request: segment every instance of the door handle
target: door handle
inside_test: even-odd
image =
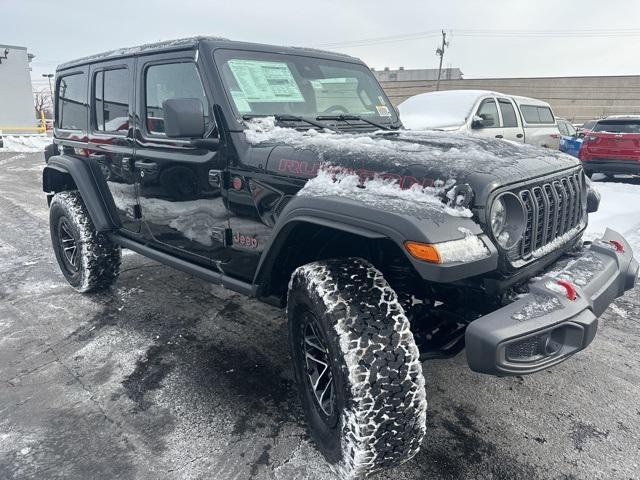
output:
[[[520,133],[519,132],[516,136],[516,138],[523,138],[524,135]]]
[[[144,170],[142,169],[151,170],[155,170],[158,168],[158,164],[155,162],[148,162],[143,160],[139,160],[134,162],[134,165],[136,169]]]
[[[503,135],[499,134],[494,136],[496,137],[494,138],[497,138],[502,139],[503,137]]]

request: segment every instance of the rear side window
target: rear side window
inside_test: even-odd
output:
[[[558,128],[561,134],[566,136],[569,135],[566,124],[563,122],[558,122]]]
[[[94,83],[94,112],[96,131],[127,133],[129,125],[129,94],[130,90],[129,73],[126,68],[116,69],[96,72]]]
[[[56,126],[61,129],[85,131],[87,126],[87,92],[88,88],[87,76],[84,72],[75,74],[64,76],[58,81],[57,95],[56,120]]]
[[[503,120],[503,127],[517,127],[518,125],[515,111],[513,106],[511,102],[503,99],[499,99],[499,104]]]
[[[497,107],[495,101],[492,99],[485,99],[481,104],[478,110],[477,115],[481,117],[484,121],[484,128],[499,127],[499,120]]]
[[[595,132],[626,133],[640,134],[640,119],[638,120],[606,120],[598,122],[594,127],[592,131]]]
[[[551,124],[555,122],[553,115],[549,107],[526,105],[522,105],[520,108],[526,122],[530,124]]]
[[[164,135],[164,123],[162,105],[165,100],[176,98],[196,98],[202,101],[205,114],[205,124],[208,128],[209,122],[208,114],[209,110],[208,104],[201,81],[194,63],[190,62],[156,65],[148,67],[145,78],[146,98],[146,124],[148,132],[153,134]]]

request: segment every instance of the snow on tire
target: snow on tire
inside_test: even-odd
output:
[[[99,290],[110,286],[118,277],[121,260],[121,248],[110,240],[107,235],[96,231],[78,191],[66,191],[55,194],[50,205],[50,232],[55,255],[61,269],[68,282],[79,292],[87,292]]]
[[[425,383],[417,349],[408,320],[396,294],[377,269],[361,258],[350,258],[311,263],[298,268],[291,277],[288,299],[289,336],[296,378],[310,433],[319,449],[344,479],[361,478],[373,472],[399,464],[411,458],[418,452],[425,433],[426,413]],[[337,415],[331,415],[313,388],[319,381],[312,375],[314,364],[309,362],[309,355],[315,360],[325,350],[327,355]],[[310,355],[308,344],[314,347]],[[309,342],[309,331],[314,338]]]

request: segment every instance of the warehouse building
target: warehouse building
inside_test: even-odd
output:
[[[433,80],[437,80],[438,76],[438,69],[405,69],[404,67],[400,67],[397,69],[391,69],[386,67],[382,70],[377,70],[372,67],[372,71],[376,77],[380,82],[393,81],[410,81]],[[458,79],[462,79],[463,74],[459,68],[443,68],[441,74],[441,79],[451,80]]]
[[[594,118],[601,118],[609,115],[640,114],[640,75],[630,76],[586,76],[564,77],[504,78],[442,80],[440,84],[440,90],[472,89],[498,91],[502,93],[536,98],[549,102],[557,116],[565,118],[575,123],[581,123]],[[380,81],[391,101],[396,105],[413,95],[436,90],[436,82],[431,80]]]
[[[16,46],[0,44],[0,129],[4,134],[13,133],[35,133],[37,124],[35,113],[30,72],[30,62],[33,56],[27,52],[27,48]]]

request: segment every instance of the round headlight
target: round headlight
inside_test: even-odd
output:
[[[493,203],[490,213],[490,223],[492,232],[495,239],[500,246],[505,249],[509,249],[515,245],[522,237],[525,227],[525,217],[524,208],[519,198],[515,195],[511,193],[506,193],[499,196]]]

